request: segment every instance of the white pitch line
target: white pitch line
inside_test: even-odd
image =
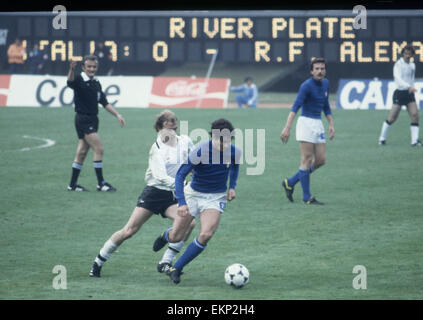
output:
[[[45,148],[53,146],[56,142],[54,140],[42,138],[32,136],[24,135],[23,138],[30,139],[40,140],[46,142],[45,144],[33,147],[28,147],[20,149],[20,151],[28,151],[41,148]]]

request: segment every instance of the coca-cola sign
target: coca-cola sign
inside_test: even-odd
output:
[[[154,77],[150,98],[149,107],[182,108],[225,108],[227,105],[227,100],[229,91],[230,79],[214,78],[207,79],[203,78],[187,78],[165,77]]]
[[[165,95],[170,96],[176,97],[189,96],[198,96],[206,94],[206,90],[207,84],[206,82],[195,82],[189,83],[188,81],[184,80],[178,80],[168,84],[165,90]]]

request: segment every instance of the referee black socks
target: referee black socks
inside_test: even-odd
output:
[[[103,165],[102,160],[98,161],[94,161],[93,164],[97,178],[98,181],[98,185],[101,186],[104,182],[103,174],[102,171]]]
[[[75,162],[73,162],[72,165],[72,174],[70,184],[71,187],[75,187],[76,185],[77,180],[82,169],[82,164]]]

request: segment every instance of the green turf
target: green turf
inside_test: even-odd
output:
[[[181,299],[220,300],[242,299],[422,299],[423,271],[422,148],[411,148],[409,142],[409,116],[403,111],[389,133],[388,144],[382,148],[376,144],[382,122],[387,115],[386,111],[334,111],[336,138],[327,143],[327,164],[311,175],[311,191],[326,206],[310,207],[301,203],[301,187],[297,185],[294,196],[295,203],[289,203],[281,190],[281,177],[293,174],[299,166],[299,150],[293,127],[288,145],[282,145],[279,135],[289,110],[281,109],[176,110],[180,120],[188,120],[190,131],[196,128],[209,129],[210,121],[225,116],[241,129],[258,128],[266,130],[266,158],[264,175],[246,176],[247,163],[241,166],[237,190],[237,198],[228,205],[217,232],[202,255],[186,267],[181,283],[176,286],[164,275],[157,273],[156,266],[163,252],[154,253],[151,248],[155,237],[169,225],[169,221],[153,216],[134,237],[125,242],[105,265],[100,280],[88,277],[92,261],[105,241],[126,222],[143,187],[149,149],[156,136],[152,126],[157,110],[143,109],[120,109],[128,124],[120,129],[118,122],[104,110],[100,110],[100,133],[105,147],[104,162],[104,176],[119,190],[113,194],[95,192],[96,181],[90,152],[78,181],[92,192],[72,193],[66,191],[77,141],[73,125],[73,108],[0,108],[0,248],[0,299]],[[250,283],[241,290],[235,290],[225,284],[223,277],[225,268],[235,262],[243,263],[250,271]],[[351,286],[355,276],[352,272],[355,265],[364,265],[367,270],[367,290],[356,290]],[[61,264],[67,269],[67,290],[53,289],[53,267]],[[23,135],[53,139],[57,143],[52,147],[24,152],[19,149],[40,144],[37,140],[24,139]],[[199,232],[198,224],[191,238]]]

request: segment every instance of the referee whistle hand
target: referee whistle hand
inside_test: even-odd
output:
[[[70,69],[74,70],[77,64],[77,62],[72,60],[70,60]]]
[[[413,87],[409,87],[408,89],[409,93],[415,93],[417,90]]]

